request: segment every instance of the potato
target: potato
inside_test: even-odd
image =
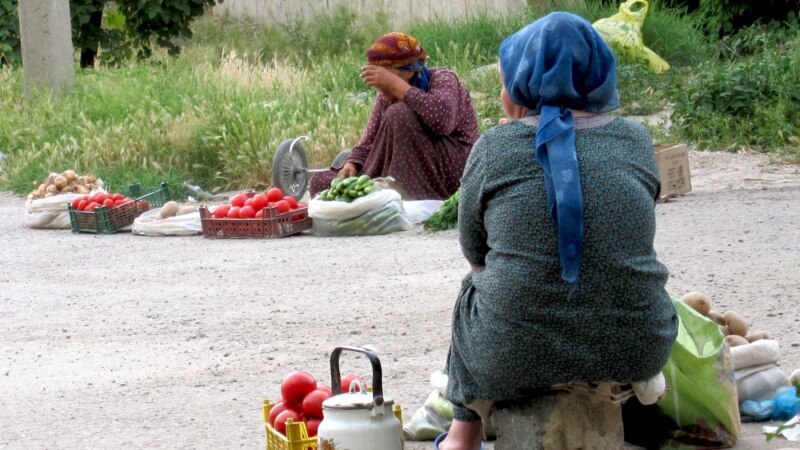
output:
[[[196,212],[198,211],[198,207],[195,205],[185,205],[180,207],[180,208],[175,215],[180,216]]]
[[[70,169],[63,172],[61,175],[62,176],[67,179],[67,181],[71,182],[76,180],[78,177],[75,171]]]
[[[89,193],[89,189],[84,186],[80,185],[76,185],[75,187],[74,185],[74,192],[78,194],[87,194]]]
[[[728,335],[730,336],[726,336],[725,340],[731,348],[732,347],[733,347],[750,344],[748,340],[741,336],[735,335]]]
[[[730,333],[729,328],[725,325],[720,325],[719,328],[723,335],[726,336],[730,335]]]
[[[744,337],[747,335],[748,330],[748,326],[744,318],[734,311],[730,310],[724,314],[725,321],[731,333],[732,334]]]
[[[88,184],[88,180],[86,176],[80,176],[74,181],[79,185],[85,186]]]
[[[747,335],[746,338],[749,342],[754,342],[758,340],[762,340],[769,339],[769,334],[763,331],[757,331],[759,332],[754,332]]]
[[[707,316],[711,309],[711,305],[710,300],[707,295],[701,292],[690,292],[682,297],[681,301],[685,303],[691,307],[704,316]]]
[[[161,218],[167,218],[175,216],[178,211],[180,207],[177,202],[173,201],[167,201],[162,207],[159,214]]]
[[[61,189],[61,192],[65,193],[69,193],[74,192],[74,187],[69,185],[68,185]]]
[[[723,315],[715,311],[709,311],[707,317],[719,325],[726,325],[726,323]]]
[[[58,192],[58,188],[54,185],[48,185],[45,190],[46,193],[54,194]]]

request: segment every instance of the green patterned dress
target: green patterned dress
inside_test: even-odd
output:
[[[448,361],[449,381],[446,397],[456,405],[456,419],[477,420],[477,414],[464,407],[475,400],[511,401],[528,397],[537,390],[568,381],[615,381],[623,383],[647,379],[658,373],[666,362],[677,333],[677,317],[665,288],[669,272],[657,259],[653,246],[655,231],[655,200],[661,187],[651,139],[644,126],[620,117],[600,115],[576,119],[576,145],[584,200],[585,228],[584,248],[578,281],[572,287],[561,279],[557,232],[548,211],[542,170],[535,156],[536,118],[528,118],[491,129],[480,138],[471,152],[462,180],[459,214],[460,242],[463,254],[471,264],[485,268],[466,276],[453,315],[452,341]]]

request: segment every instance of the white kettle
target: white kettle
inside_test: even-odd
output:
[[[383,396],[381,364],[376,353],[364,348],[348,347],[336,347],[331,355],[332,397],[323,402],[323,419],[318,428],[318,450],[402,450],[404,447],[401,422],[395,414],[399,414],[399,409],[391,398]],[[354,392],[350,386],[344,387],[350,392],[342,393],[339,365],[339,357],[343,350],[363,353],[371,362],[373,374],[373,392],[366,392],[363,386],[361,392]]]

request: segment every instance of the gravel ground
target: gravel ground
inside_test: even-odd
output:
[[[376,237],[330,239],[306,235],[276,240],[210,240],[199,237],[152,238],[123,234],[99,236],[27,229],[22,226],[23,198],[0,194],[0,400],[0,448],[27,449],[161,448],[166,449],[200,449],[265,448],[260,402],[278,397],[280,379],[294,369],[307,370],[327,382],[329,353],[337,345],[375,344],[382,352],[385,392],[404,406],[407,420],[429,394],[429,374],[443,365],[448,347],[450,313],[462,277],[469,269],[459,250],[456,232],[430,233],[415,231]],[[657,251],[672,273],[667,288],[679,295],[697,289],[710,295],[716,310],[737,309],[756,328],[769,332],[782,346],[781,366],[788,373],[800,367],[800,288],[800,172],[796,166],[772,166],[760,155],[690,153],[694,191],[658,206]],[[799,443],[765,442],[759,424],[744,425],[738,449],[800,448]],[[367,371],[365,359],[343,358],[343,371]],[[409,450],[432,448],[430,443],[406,443]]]

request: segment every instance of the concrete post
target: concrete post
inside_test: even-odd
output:
[[[496,432],[495,450],[587,450],[618,450],[624,448],[624,439],[621,406],[613,404],[608,400],[602,400],[579,393],[551,392],[530,400],[530,404],[501,407],[497,405],[489,420]]]
[[[58,91],[70,90],[74,82],[74,53],[72,41],[69,0],[19,0],[19,14],[21,45],[25,94],[27,98],[33,89],[43,87]]]

